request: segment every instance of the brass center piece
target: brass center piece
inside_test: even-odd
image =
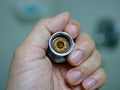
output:
[[[54,42],[54,47],[55,51],[60,52],[60,53],[65,52],[68,47],[68,41],[64,38],[57,38]]]

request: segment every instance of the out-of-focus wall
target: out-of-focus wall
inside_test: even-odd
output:
[[[49,10],[49,14],[45,16],[47,17],[51,17],[49,16],[55,15],[61,12],[68,11],[71,13],[71,18],[75,19],[79,21],[81,25],[81,30],[86,32],[90,34],[93,38],[96,25],[95,27],[97,21],[102,17],[109,17],[114,19],[119,22],[120,20],[120,0],[91,0],[87,1],[83,0],[55,0],[50,2],[49,0],[35,0],[36,1],[41,4],[43,1],[47,2],[41,5],[43,5],[43,8],[45,8],[50,4],[52,10]],[[26,20],[22,19],[14,13],[15,11],[10,8],[12,3],[12,0],[0,0],[0,90],[4,90],[5,88],[5,84],[6,82],[9,69],[11,60],[14,50],[22,41],[30,31],[34,25],[37,20]],[[101,53],[102,53],[105,66],[104,66],[107,72],[108,76],[108,82],[100,89],[103,90],[119,90],[120,88],[119,84],[120,84],[119,78],[120,72],[119,68],[120,68],[119,63],[120,65],[120,42],[119,45],[113,50],[107,50],[106,48],[100,49]],[[34,2],[34,0],[31,0],[32,1]],[[26,1],[28,0],[24,0]]]

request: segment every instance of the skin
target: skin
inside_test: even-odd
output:
[[[51,18],[43,19],[39,21],[28,36],[23,42],[15,51],[11,65],[11,67],[7,84],[6,89],[7,90],[94,90],[102,86],[106,81],[106,75],[104,70],[100,67],[101,63],[101,57],[99,52],[95,49],[95,45],[93,40],[85,33],[81,33],[80,30],[80,26],[78,22],[70,19],[70,13],[66,12]],[[51,63],[51,62],[46,55],[46,51],[48,47],[48,43],[50,36],[54,33],[59,31],[64,31],[68,33],[75,39],[75,43],[76,43],[73,50],[66,58],[66,63],[59,64]],[[80,72],[82,74],[80,78],[75,81],[76,79],[71,80],[71,72],[75,71],[76,69],[78,73],[78,74],[74,74],[74,76],[78,75]],[[92,79],[96,81],[93,86],[88,86],[92,83],[87,83]],[[80,53],[74,54],[77,50]]]

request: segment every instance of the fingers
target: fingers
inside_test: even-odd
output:
[[[106,75],[105,71],[101,68],[99,68],[95,73],[83,81],[82,86],[83,84],[83,87],[87,90],[94,90],[98,88],[103,85],[106,81]]]
[[[56,17],[45,19],[40,20],[37,24],[33,29],[32,31],[28,36],[22,45],[26,45],[26,44],[30,46],[31,44],[31,46],[35,46],[46,50],[48,46],[48,41],[51,35],[51,33],[54,33],[58,31],[63,31],[68,23],[70,19],[70,17],[69,13],[65,12],[67,13],[63,13],[61,14],[56,16]]]
[[[37,59],[45,58],[46,54],[45,51],[48,47],[48,42],[51,35],[51,33],[53,33],[59,31],[63,31],[68,23],[70,19],[70,17],[69,13],[63,13],[61,14],[56,16],[52,18],[44,19],[39,21],[35,27],[34,27],[32,31],[24,41],[16,50],[14,57],[14,58],[17,58],[17,61],[19,57],[19,63],[20,61],[24,63],[21,64],[25,63],[25,61],[29,62],[30,61]],[[16,63],[16,59],[15,60],[14,62]]]
[[[66,25],[65,32],[66,32],[71,35],[73,39],[77,38],[80,33],[80,26],[79,22],[78,22],[74,20],[70,20],[70,21],[67,26]]]
[[[97,53],[99,52],[95,50],[93,53],[93,55],[88,59],[80,65],[74,68],[73,68],[67,72],[66,78],[69,84],[74,85],[78,85],[79,84],[85,79],[97,70],[98,66],[99,67],[101,63],[101,57],[99,53]]]
[[[81,63],[90,56],[93,52],[95,47],[95,43],[94,42],[87,34],[83,33],[81,33],[76,40],[76,42],[75,46],[73,50],[70,54],[71,55],[68,55],[67,59],[70,64],[74,66],[77,66],[81,64],[79,63]]]

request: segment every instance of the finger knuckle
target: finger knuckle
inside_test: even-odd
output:
[[[103,83],[106,83],[107,81],[107,75],[104,69],[102,68],[100,68],[99,71],[101,74],[103,81]]]
[[[91,52],[93,52],[95,48],[95,43],[92,39],[88,34],[83,32],[83,34],[82,32],[76,41],[78,45],[79,44],[81,47],[81,48]],[[81,42],[82,42],[82,43],[81,44]]]
[[[91,37],[87,34],[85,32],[86,41],[88,41],[89,49],[90,47],[92,51],[93,50],[95,49],[95,43]]]
[[[100,66],[102,59],[101,55],[98,50],[95,49],[92,57],[97,64],[98,62],[98,66]]]
[[[75,20],[71,20],[72,23],[77,25],[80,30],[80,23],[79,22]]]
[[[79,68],[83,73],[88,73],[93,72],[98,68],[100,67],[101,61],[101,57],[100,53],[95,50],[94,51],[93,55],[80,65]]]

